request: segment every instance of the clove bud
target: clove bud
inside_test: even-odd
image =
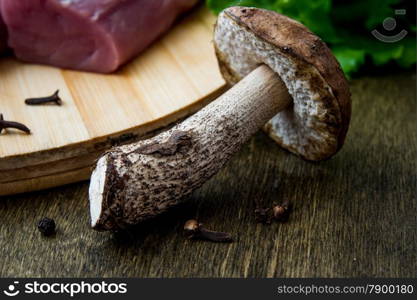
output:
[[[12,121],[5,121],[3,115],[4,114],[0,114],[0,133],[4,130],[2,129],[12,128],[20,130],[28,134],[30,134],[30,129],[26,126],[24,124]]]
[[[273,210],[273,216],[274,220],[281,222],[287,222],[289,217],[289,215],[292,209],[292,206],[287,199],[282,204],[274,206],[272,212]]]
[[[256,208],[254,212],[255,214],[255,219],[257,223],[267,224],[267,225],[271,224],[272,214],[272,212],[270,208]]]
[[[187,238],[192,239],[198,239],[222,243],[228,243],[233,242],[233,239],[229,233],[221,232],[214,231],[206,229],[203,225],[196,220],[192,219],[186,222],[184,226],[184,231]]]
[[[58,94],[60,90],[56,90],[51,96],[35,98],[29,98],[25,100],[25,103],[28,105],[38,105],[48,103],[54,103],[57,105],[61,105],[62,103],[62,101]]]

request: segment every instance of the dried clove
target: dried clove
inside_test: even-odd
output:
[[[45,236],[49,236],[55,233],[55,229],[56,225],[54,220],[49,218],[45,217],[38,222],[37,226],[39,231]]]
[[[290,213],[292,209],[292,206],[287,199],[282,204],[274,206],[273,209],[273,219],[280,222],[287,222],[289,218]]]
[[[184,229],[186,237],[190,239],[198,239],[212,241],[212,242],[227,243],[233,242],[233,239],[229,233],[213,231],[206,229],[200,222],[199,224],[197,220],[191,219],[186,222],[184,226]]]
[[[272,212],[270,208],[256,208],[254,212],[255,212],[255,219],[257,223],[267,224],[267,225],[271,224],[272,214]]]
[[[30,134],[30,129],[26,126],[24,124],[12,121],[5,121],[3,115],[4,114],[0,114],[0,133],[4,130],[2,129],[12,128],[20,130],[28,134]]]
[[[62,103],[62,101],[58,94],[59,94],[59,90],[56,90],[51,96],[35,98],[29,98],[25,100],[25,103],[28,105],[38,105],[48,103],[56,103],[54,104],[61,105]]]

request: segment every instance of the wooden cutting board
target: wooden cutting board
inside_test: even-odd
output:
[[[0,59],[0,111],[6,120],[18,121],[27,125],[32,131],[31,136],[12,130],[0,134],[0,195],[4,195],[38,190],[83,180],[89,178],[92,166],[99,155],[112,146],[140,139],[196,111],[215,97],[223,90],[225,83],[219,72],[212,43],[212,34],[215,17],[205,8],[200,8],[183,19],[168,33],[133,61],[114,74],[105,75],[58,69],[51,67],[21,63],[11,58]],[[28,106],[24,104],[24,98],[45,96],[53,93],[56,89],[60,90],[63,105]]]

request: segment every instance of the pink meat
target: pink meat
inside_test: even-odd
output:
[[[1,9],[0,11],[0,54],[2,54],[6,48],[7,46],[7,30],[6,26],[3,21],[1,13]]]
[[[194,5],[198,0],[0,0],[1,9],[9,34],[8,44],[19,59],[29,62],[46,64],[66,68],[107,73],[115,70],[140,52],[171,26],[177,16]]]

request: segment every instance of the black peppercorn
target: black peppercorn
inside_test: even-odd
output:
[[[55,226],[56,228],[55,222],[54,220],[46,217],[39,221],[37,226],[39,231],[45,236],[49,236],[55,233]]]

